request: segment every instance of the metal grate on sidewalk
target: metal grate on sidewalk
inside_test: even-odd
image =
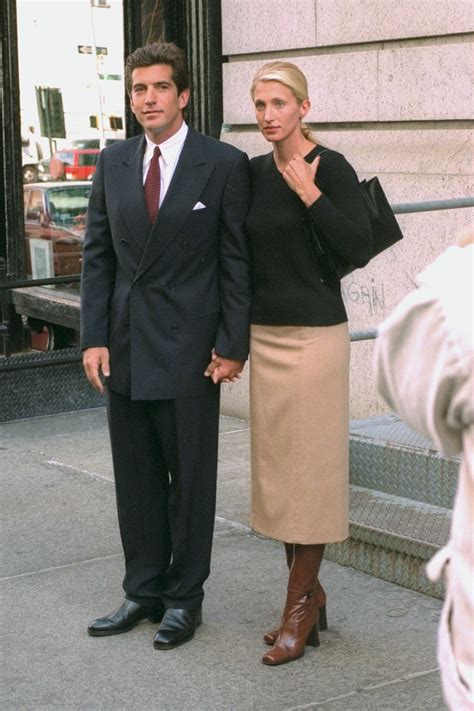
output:
[[[451,508],[457,484],[459,457],[446,458],[439,454],[430,441],[416,433],[394,414],[351,421],[350,466],[350,538],[342,543],[329,545],[327,555],[332,560],[397,584],[437,597],[444,597],[443,582],[431,583],[425,574],[425,565],[434,553],[448,541],[451,522]]]

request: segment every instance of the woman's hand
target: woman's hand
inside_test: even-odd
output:
[[[296,154],[287,165],[282,175],[289,187],[297,194],[307,207],[314,203],[322,194],[315,182],[315,178],[320,160],[320,156],[317,156],[310,164],[300,154]]]

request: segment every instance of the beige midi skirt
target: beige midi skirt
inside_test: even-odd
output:
[[[347,323],[326,327],[271,326],[251,325],[250,381],[251,441],[251,525],[256,532],[284,542],[306,544],[327,543],[341,541],[348,537],[349,404],[349,369],[350,347]]]

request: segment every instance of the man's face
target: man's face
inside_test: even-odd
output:
[[[154,143],[162,143],[174,134],[180,127],[183,121],[183,116],[182,112],[189,100],[189,89],[185,89],[180,95],[172,78],[172,66],[165,64],[155,64],[150,66],[137,68],[132,73],[132,88],[130,94],[131,108],[139,123],[143,126],[148,137]]]

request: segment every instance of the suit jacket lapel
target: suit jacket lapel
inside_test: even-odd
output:
[[[128,151],[116,167],[116,173],[114,177],[116,181],[116,189],[120,199],[119,206],[125,223],[130,234],[139,248],[143,252],[152,227],[148,216],[143,187],[143,159],[145,143],[145,139],[142,135],[132,143]]]
[[[213,166],[207,163],[202,146],[200,135],[190,127],[171,182],[159,211],[157,220],[151,231],[136,274],[135,279],[138,279],[163,252],[176,237],[184,222],[190,214],[213,170]]]

